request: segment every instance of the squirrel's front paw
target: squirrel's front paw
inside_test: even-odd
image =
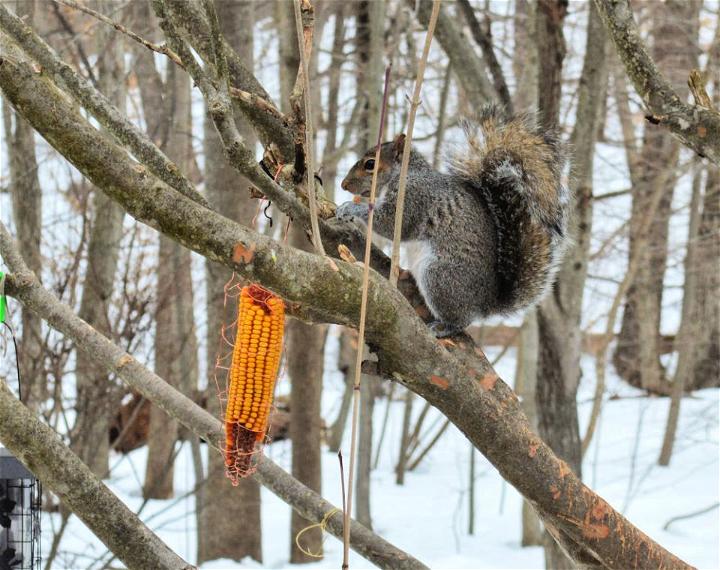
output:
[[[362,212],[364,209],[364,207],[351,201],[342,204],[337,207],[335,216],[340,220],[344,221],[348,221],[353,219],[362,217]]]
[[[439,339],[451,337],[460,334],[464,332],[463,329],[453,325],[448,324],[438,320],[435,320],[428,324],[428,326],[433,334]]]

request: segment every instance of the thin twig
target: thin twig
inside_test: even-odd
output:
[[[305,155],[307,188],[313,246],[319,255],[326,255],[320,234],[314,174],[313,131],[312,111],[309,81],[309,67],[308,62],[312,49],[313,28],[312,24],[313,20],[310,17],[308,26],[303,26],[301,3],[306,5],[305,10],[311,13],[313,9],[308,0],[295,0],[293,3],[300,61],[302,72],[302,84],[304,111],[305,133]]]
[[[429,23],[422,55],[418,65],[418,74],[411,103],[406,135],[403,152],[397,198],[395,222],[391,260],[390,281],[393,285],[397,285],[399,274],[399,253],[407,178],[414,125],[416,113],[420,103],[420,94],[429,53],[440,9],[440,0],[433,0],[433,7]]]
[[[288,118],[271,102],[254,93],[242,90],[231,85],[229,88],[230,95],[233,99],[244,102],[270,114],[286,124],[288,122]]]
[[[152,51],[166,56],[174,62],[177,66],[183,67],[182,62],[177,54],[166,45],[158,44],[148,41],[119,23],[101,13],[96,11],[73,0],[53,0],[54,2],[82,12],[106,24],[111,26],[116,30]]]
[[[663,527],[664,532],[665,531],[669,530],[670,525],[680,520],[684,520],[696,517],[716,509],[720,506],[720,502],[717,502],[707,507],[702,509],[691,513],[670,518]]]
[[[343,550],[343,569],[349,568],[350,524],[350,517],[353,495],[359,409],[360,384],[362,360],[363,357],[369,281],[370,259],[375,200],[380,160],[380,153],[386,113],[389,89],[391,63],[386,69],[384,90],[375,156],[375,167],[373,171],[368,208],[368,218],[362,283],[361,304],[353,389],[353,410],[351,424],[351,444],[346,503],[344,515]]]

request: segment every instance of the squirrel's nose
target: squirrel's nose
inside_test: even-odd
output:
[[[347,191],[349,190],[348,186],[349,186],[347,178],[344,178],[341,183],[341,187],[345,190]]]

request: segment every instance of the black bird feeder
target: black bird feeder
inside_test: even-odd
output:
[[[4,448],[0,448],[0,570],[39,570],[41,561],[40,538],[41,482]]]

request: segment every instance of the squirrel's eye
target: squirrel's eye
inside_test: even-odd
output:
[[[375,167],[375,160],[373,159],[369,159],[365,161],[364,166],[365,170],[369,171],[373,171]]]

